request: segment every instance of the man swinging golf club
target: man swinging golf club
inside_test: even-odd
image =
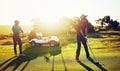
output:
[[[81,41],[83,45],[85,50],[87,59],[90,59],[90,55],[88,49],[87,42],[87,38],[86,38],[88,30],[89,23],[86,17],[88,16],[85,15],[81,15],[79,20],[78,21],[76,25],[77,39],[77,47],[75,59],[78,61],[79,61],[79,57],[81,48]]]

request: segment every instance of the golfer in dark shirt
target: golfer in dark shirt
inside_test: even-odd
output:
[[[86,16],[85,15],[81,15],[80,19],[77,24],[77,30],[76,28],[77,34],[77,46],[76,55],[75,59],[78,60],[79,60],[79,58],[81,47],[81,41],[83,45],[86,53],[86,57],[89,58],[90,58],[89,52],[88,51],[88,47],[86,41],[87,43],[87,37],[86,39],[87,34],[88,30],[87,32],[88,27],[88,23],[89,25],[87,18],[86,20]]]
[[[26,55],[22,53],[22,44],[20,36],[19,36],[22,31],[23,34],[23,31],[19,25],[19,21],[17,20],[15,20],[15,23],[13,27],[12,26],[13,36],[14,49],[15,56],[19,56],[17,54],[17,48],[16,50],[17,44],[18,42],[19,46],[20,56],[24,56]]]

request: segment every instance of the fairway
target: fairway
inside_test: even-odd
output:
[[[67,36],[63,35],[59,36],[59,37],[61,41],[60,43],[61,43],[60,47],[48,47],[40,46],[35,48],[30,46],[30,44],[26,43],[23,44],[23,53],[27,54],[26,55],[25,57],[14,57],[13,49],[13,45],[0,45],[0,70],[3,71],[102,71],[108,70],[106,71],[118,71],[120,70],[119,66],[120,66],[120,47],[119,49],[120,45],[118,44],[120,44],[119,40],[120,38],[119,34],[115,35],[113,34],[109,34],[109,32],[106,33],[102,32],[103,33],[99,32],[100,33],[95,33],[89,34],[88,38],[89,46],[91,47],[94,54],[97,60],[99,61],[100,65],[95,64],[95,62],[87,59],[85,53],[83,46],[82,46],[80,58],[81,62],[77,62],[75,59],[76,47],[77,47],[76,42],[76,35],[71,35]],[[93,56],[90,51],[90,53],[92,58],[93,58]]]
[[[120,8],[120,0],[0,0],[0,71],[120,71]]]

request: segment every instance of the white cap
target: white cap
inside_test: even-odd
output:
[[[86,18],[88,16],[83,14],[79,17],[82,18]]]

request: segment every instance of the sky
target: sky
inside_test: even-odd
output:
[[[81,16],[79,15],[84,14],[88,15],[88,19],[91,23],[95,23],[94,21],[98,19],[104,17],[102,16],[110,15],[112,19],[114,19],[115,20],[120,18],[120,0],[0,0],[0,25],[13,25],[15,19],[16,21],[16,19],[20,20],[21,24],[25,25],[29,25],[30,24],[32,19],[37,18],[41,19],[39,20],[50,21],[54,21],[62,17],[67,17],[71,18],[75,16]]]

